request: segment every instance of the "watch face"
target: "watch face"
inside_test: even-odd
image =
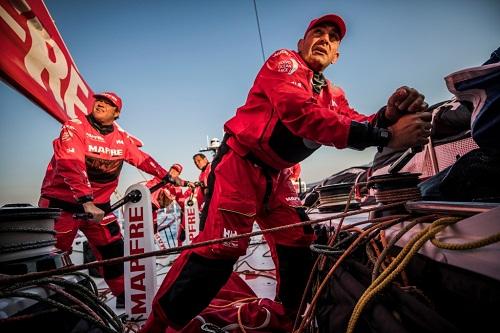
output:
[[[389,132],[386,130],[381,130],[380,133],[381,137],[384,138],[389,138]]]

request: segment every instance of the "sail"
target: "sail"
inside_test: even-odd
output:
[[[35,103],[57,120],[62,123],[69,119],[87,115],[91,110],[94,99],[92,90],[82,77],[65,44],[51,16],[42,0],[0,0],[0,75],[2,79]],[[142,146],[142,141],[132,136],[131,137],[138,146]]]
[[[43,109],[60,122],[73,118],[88,114],[93,102],[93,93],[91,89],[81,76],[43,1],[39,0],[16,0],[12,1],[0,0],[0,46],[0,74],[3,79]]]

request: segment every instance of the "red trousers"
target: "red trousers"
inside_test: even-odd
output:
[[[56,242],[56,247],[65,252],[71,253],[73,242],[78,230],[81,230],[85,235],[97,260],[109,259],[123,256],[124,251],[122,234],[116,216],[112,213],[105,216],[103,220],[99,223],[89,220],[73,219],[73,212],[62,211],[60,217],[55,220]],[[101,266],[100,270],[106,282],[114,295],[117,296],[124,292],[124,287],[123,264],[114,264],[112,265]],[[48,207],[49,203],[47,199],[41,198],[39,202],[39,207]]]
[[[251,232],[255,221],[262,230],[296,223],[306,220],[307,216],[300,213],[300,201],[289,179],[289,173],[270,170],[256,164],[228,149],[218,160],[213,162],[212,169],[214,180],[209,180],[209,191],[205,203],[208,213],[202,230],[193,243],[209,240],[228,237]],[[234,264],[239,257],[245,254],[250,240],[246,238],[184,251],[174,263],[156,295],[153,304],[153,310],[146,324],[143,328],[143,332],[162,332],[168,326],[178,329],[185,325],[208,305],[211,300],[228,280]],[[278,278],[278,296],[286,308],[296,308],[303,293],[312,262],[309,246],[313,239],[312,228],[300,226],[264,235],[270,247]]]

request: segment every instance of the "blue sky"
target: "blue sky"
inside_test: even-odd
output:
[[[123,98],[124,106],[119,122],[122,127],[141,139],[145,144],[143,148],[166,167],[177,161],[185,166],[184,179],[195,179],[199,175],[190,157],[206,144],[206,136],[222,138],[222,126],[244,102],[257,72],[263,64],[252,0],[174,1],[64,1],[46,0],[46,4],[82,76],[95,91],[114,90]],[[362,113],[370,114],[386,103],[388,97],[398,86],[407,85],[420,89],[430,105],[451,97],[444,84],[443,77],[455,71],[482,64],[500,44],[500,2],[493,0],[392,1],[256,0],[266,57],[279,48],[295,49],[297,41],[312,18],[331,12],[339,13],[347,22],[347,34],[341,45],[339,61],[326,71],[326,76],[336,84],[343,87],[352,106]],[[46,166],[52,154],[51,141],[59,134],[60,124],[9,86],[0,82],[0,105],[1,115],[0,204],[11,202],[36,203]],[[346,167],[368,163],[373,158],[374,148],[361,152],[323,147],[301,164],[305,182],[314,182]],[[125,167],[118,187],[121,194],[131,184],[144,179],[133,167]]]

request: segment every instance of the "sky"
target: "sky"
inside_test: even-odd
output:
[[[82,76],[94,91],[114,90],[122,97],[124,104],[119,122],[121,126],[144,142],[143,148],[166,168],[175,162],[184,165],[183,178],[196,181],[199,173],[192,161],[192,155],[207,144],[207,137],[222,138],[224,124],[244,102],[255,77],[263,62],[253,0],[211,0],[155,1],[105,0],[67,1],[45,0],[46,4]],[[371,1],[350,0],[336,1],[314,0],[256,0],[265,57],[282,48],[294,49],[311,19],[332,12],[341,15],[347,23],[347,34],[341,44],[339,61],[325,71],[326,77],[344,89],[351,106],[361,113],[372,114],[385,104],[392,91],[403,85],[414,87],[424,94],[429,105],[451,98],[442,78],[458,70],[481,65],[500,44],[500,0],[432,0],[410,1],[389,0]],[[59,135],[60,124],[14,89],[0,82],[0,150],[0,205],[7,203],[27,203],[36,204],[47,165],[52,155],[52,140]],[[302,178],[309,184],[349,167],[370,163],[376,149],[368,149],[362,152],[323,147],[302,163]],[[128,186],[150,177],[129,166],[123,169],[118,192],[123,194]]]

